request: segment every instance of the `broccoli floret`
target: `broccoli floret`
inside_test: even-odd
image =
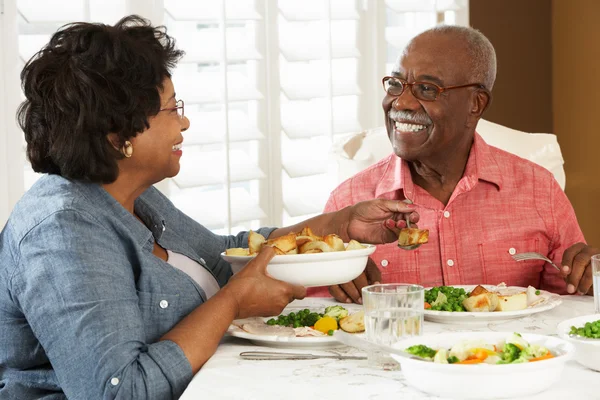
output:
[[[336,305],[334,306],[330,306],[325,308],[325,312],[324,315],[327,316],[331,317],[338,321],[348,315],[348,311],[344,308],[342,306]]]
[[[449,364],[452,364],[460,361],[459,360],[456,356],[449,356],[447,360]]]
[[[503,350],[501,363],[511,363],[519,358],[521,351],[517,346],[511,343],[505,343]]]
[[[513,363],[524,362],[528,362],[529,360],[547,355],[549,351],[547,348],[534,344],[522,349],[518,359]]]
[[[435,301],[431,303],[431,305],[432,307],[437,306],[441,306],[447,303],[448,303],[448,299],[446,295],[444,293],[440,292],[439,292]]]
[[[411,354],[422,357],[426,358],[430,358],[430,359],[434,357],[436,353],[436,350],[434,350],[424,345],[413,345],[415,346],[408,347],[405,351]]]

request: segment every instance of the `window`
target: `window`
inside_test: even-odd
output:
[[[72,21],[93,21],[113,23],[126,14],[136,13],[150,18],[154,24],[164,24],[186,54],[172,75],[178,97],[186,101],[186,115],[191,119],[191,127],[184,135],[184,153],[180,175],[157,185],[183,211],[213,231],[225,234],[267,225],[278,226],[291,224],[321,212],[330,192],[337,184],[335,163],[331,155],[331,145],[345,135],[381,125],[381,97],[380,78],[386,74],[402,48],[412,36],[438,23],[468,24],[468,0],[276,0],[165,0],[158,2],[147,0],[4,0],[4,13],[1,17],[3,54],[0,114],[3,118],[0,154],[7,161],[0,165],[0,188],[8,188],[0,197],[0,222],[5,221],[12,206],[37,177],[25,163],[22,139],[12,117],[20,100],[18,74],[24,63],[47,42],[50,34],[63,24]]]

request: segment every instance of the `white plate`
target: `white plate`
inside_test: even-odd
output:
[[[542,345],[550,350],[556,356],[550,359],[531,363],[500,365],[481,364],[471,365],[441,364],[400,357],[393,354],[390,355],[399,362],[406,382],[422,391],[434,395],[462,399],[503,399],[529,396],[546,390],[561,378],[565,363],[573,357],[576,348],[561,338],[523,333],[522,337],[530,343]],[[513,332],[466,332],[450,333],[446,332],[409,338],[396,343],[393,347],[403,350],[415,344],[423,344],[435,349],[448,348],[463,340],[482,340],[494,344],[506,339]]]
[[[231,324],[227,333],[232,336],[248,340],[255,344],[263,346],[287,348],[326,348],[341,347],[345,345],[337,340],[332,336],[308,337],[285,337],[270,335],[262,335],[252,334],[244,331],[240,328]],[[283,310],[281,314],[288,314],[293,311],[296,312],[307,308],[314,312],[322,313],[325,307],[317,309],[306,307],[289,307]],[[342,306],[347,309],[350,314],[361,310],[360,306],[356,307],[349,307],[347,304]],[[263,319],[265,322],[272,317]],[[276,316],[271,318],[278,318]]]
[[[511,311],[485,312],[452,312],[444,311],[424,310],[424,316],[425,320],[433,322],[451,324],[478,323],[483,323],[520,318],[526,316],[541,312],[548,311],[561,304],[560,296],[540,289],[540,295],[545,297],[546,301],[527,308],[523,310]],[[470,291],[478,285],[452,285],[452,287],[465,289],[465,291]],[[497,286],[489,285],[481,285],[491,291],[498,290]],[[512,286],[505,288],[501,288],[502,290],[507,289],[518,289],[526,292],[526,288]],[[426,288],[427,291],[432,288]]]
[[[364,244],[365,249],[321,253],[274,256],[267,267],[267,271],[273,278],[287,282],[308,287],[337,285],[351,281],[360,275],[365,268],[368,258],[376,249],[375,245]],[[232,265],[233,273],[239,272],[254,256],[229,256],[222,252],[221,257]]]

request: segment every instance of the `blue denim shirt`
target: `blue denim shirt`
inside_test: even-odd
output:
[[[99,185],[68,180],[56,175],[42,177],[20,200],[0,235],[0,399],[58,398],[85,399],[166,399],[180,396],[192,378],[191,366],[179,346],[171,341],[157,340],[206,299],[204,292],[191,277],[152,254],[154,238],[164,248],[184,254],[206,268],[223,287],[232,274],[230,265],[220,258],[220,253],[229,247],[247,247],[247,233],[231,236],[217,236],[181,212],[155,188],[149,189],[135,201],[135,211],[146,224],[141,223]],[[267,238],[273,229],[260,229],[260,233]]]

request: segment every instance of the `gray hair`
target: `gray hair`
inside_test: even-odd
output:
[[[451,25],[439,25],[421,33],[417,37],[428,35],[452,35],[465,44],[470,61],[470,66],[475,82],[481,83],[490,91],[494,84],[496,76],[497,66],[496,56],[494,48],[489,39],[478,30],[470,27]],[[414,37],[404,50],[408,49],[415,38]]]

